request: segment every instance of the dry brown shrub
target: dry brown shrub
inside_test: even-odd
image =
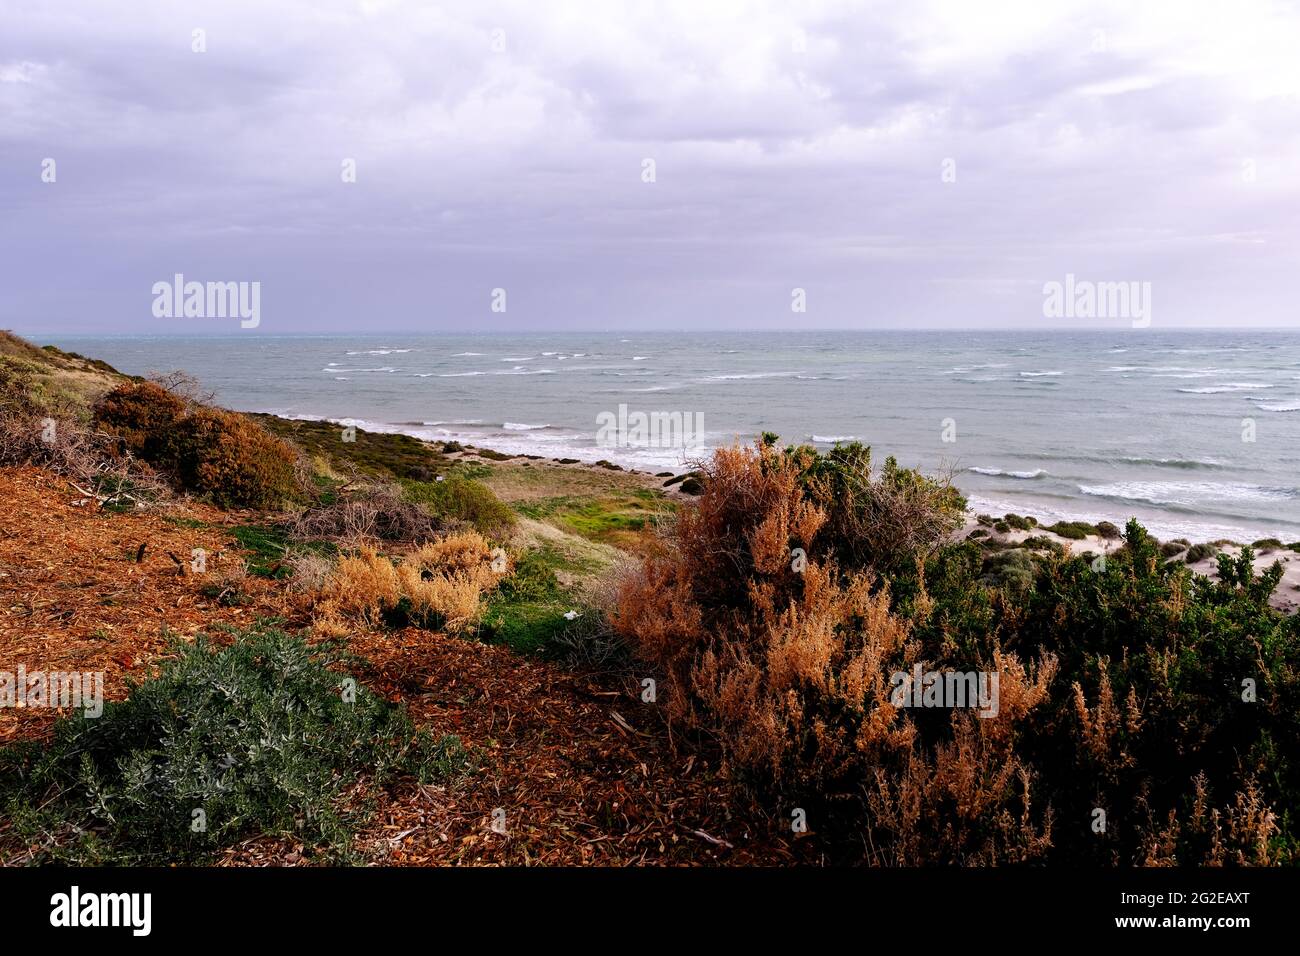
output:
[[[71,418],[57,420],[0,410],[0,465],[34,464],[66,477],[74,489],[105,508],[139,509],[165,505],[172,497],[166,484],[151,468],[118,448],[115,439]]]
[[[666,675],[661,699],[671,720],[718,744],[727,770],[735,781],[824,803],[821,813],[871,841],[861,855],[875,863],[969,862],[984,863],[1037,859],[1050,847],[1051,812],[1031,804],[1032,773],[1016,753],[1017,728],[1045,699],[1057,662],[1048,656],[1027,670],[1013,654],[998,652],[982,668],[999,672],[1001,709],[992,719],[957,711],[946,733],[923,736],[913,715],[891,702],[891,676],[918,663],[919,647],[910,637],[911,623],[891,610],[889,587],[869,573],[844,573],[831,562],[809,558],[827,516],[801,492],[797,459],[760,444],[751,449],[722,449],[703,467],[703,492],[696,502],[683,505],[665,541],[621,587],[614,616],[615,628],[642,656]]]
[[[316,596],[313,610],[314,626],[319,633],[335,636],[348,632],[350,624],[375,628],[383,626],[394,614],[401,613],[413,622],[454,632],[463,630],[477,622],[485,594],[494,589],[506,570],[479,533],[466,530],[429,543],[396,561],[364,546],[354,555],[343,556]]]
[[[1225,807],[1214,807],[1207,777],[1203,772],[1192,779],[1193,798],[1190,808],[1184,811],[1170,810],[1163,825],[1156,825],[1149,815],[1145,826],[1141,828],[1139,864],[1146,866],[1275,866],[1288,862],[1287,852],[1276,845],[1275,837],[1280,833],[1276,815],[1267,803],[1253,778],[1248,778],[1234,796],[1232,803]]]
[[[421,543],[459,529],[461,523],[432,515],[420,505],[404,499],[400,488],[392,484],[370,484],[361,486],[329,504],[313,506],[298,513],[289,523],[290,535],[299,541],[328,540],[347,547],[358,547],[383,543]]]

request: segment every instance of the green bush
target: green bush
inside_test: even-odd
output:
[[[0,803],[23,839],[41,838],[51,858],[81,863],[161,864],[209,859],[217,851],[255,834],[287,834],[336,854],[345,850],[360,807],[348,805],[349,791],[361,778],[380,786],[405,773],[427,781],[463,767],[467,757],[457,737],[436,738],[415,729],[405,712],[358,685],[353,701],[333,652],[279,631],[255,629],[235,634],[233,643],[221,648],[201,637],[192,644],[179,643],[156,676],[132,688],[127,701],[106,704],[100,718],[77,716],[60,720],[49,743],[16,745],[0,752]]]
[[[1062,537],[1072,540],[1080,540],[1098,532],[1098,528],[1089,523],[1081,521],[1059,521],[1045,529]]]
[[[873,468],[870,448],[858,442],[839,444],[823,455],[810,446],[785,449],[784,455],[799,468],[799,482],[811,503],[825,510],[827,518],[820,542],[845,569],[870,568],[879,572],[907,573],[960,527],[967,502],[948,481],[929,478],[914,469],[903,468],[890,456],[880,468]]]
[[[485,485],[477,480],[459,477],[450,477],[440,482],[403,481],[408,500],[424,505],[435,515],[469,522],[482,534],[492,537],[499,537],[509,531],[516,522],[516,514]]]
[[[1032,586],[1036,569],[1036,563],[1032,553],[1022,549],[1011,549],[991,554],[985,561],[981,582],[991,587],[1001,588],[1016,596],[1025,594]]]

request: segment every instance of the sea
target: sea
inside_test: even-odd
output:
[[[826,449],[843,440],[869,444],[878,463],[893,455],[901,464],[950,473],[976,512],[1032,514],[1041,521],[1137,518],[1160,537],[1300,540],[1300,331],[1148,330],[1111,331],[748,331],[465,333],[270,336],[253,330],[228,336],[32,336],[137,374],[182,369],[192,374],[228,408],[318,419],[550,458],[604,459],[644,471],[681,473],[716,446],[750,442],[764,432]],[[681,415],[703,427],[687,447],[633,433],[602,434],[599,425],[620,415]]]

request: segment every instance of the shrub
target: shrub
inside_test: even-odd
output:
[[[115,435],[125,450],[144,460],[157,463],[167,463],[174,460],[176,429],[186,410],[184,401],[154,382],[122,384],[107,394],[94,408],[94,423]]]
[[[211,408],[198,408],[177,425],[174,465],[183,486],[210,497],[218,506],[264,508],[277,507],[297,491],[295,473],[296,453],[286,442],[273,436],[249,419],[239,414]]]
[[[345,849],[357,806],[349,806],[348,793],[362,777],[380,786],[405,773],[428,780],[452,772],[465,763],[465,753],[456,737],[435,738],[415,729],[404,712],[361,687],[345,701],[337,655],[274,629],[236,632],[233,643],[221,648],[201,636],[192,644],[179,642],[156,676],[132,688],[128,700],[107,704],[100,718],[73,717],[58,722],[52,742],[3,750],[0,799],[23,836],[54,837],[51,857],[81,863],[165,864],[202,859],[251,835],[287,834],[335,853]]]
[[[1036,564],[1033,554],[1024,549],[1012,549],[995,553],[986,558],[981,581],[990,586],[1004,589],[1017,596],[1025,594],[1032,586],[1036,570]]]
[[[909,621],[891,609],[890,589],[870,572],[840,570],[821,540],[828,517],[804,492],[806,451],[753,448],[715,451],[698,501],[678,510],[664,547],[624,582],[618,597],[614,626],[639,654],[665,675],[661,699],[670,720],[717,743],[733,782],[789,795],[823,819],[829,845],[855,846],[876,863],[929,862],[944,856],[976,863],[1029,859],[1044,852],[1050,841],[1030,811],[1025,768],[1013,751],[1014,728],[1043,698],[1054,664],[1044,659],[1033,676],[1000,649],[966,658],[1000,673],[1002,709],[992,720],[909,714],[891,702],[892,675],[922,661]],[[790,560],[796,546],[810,555],[806,562]]]
[[[834,518],[803,490],[804,452],[763,448],[715,452],[700,500],[681,507],[659,548],[622,583],[613,620],[616,631],[662,677],[660,698],[670,722],[718,750],[731,783],[816,813],[819,855],[901,865],[1041,861],[1071,864],[1269,864],[1294,860],[1297,836],[1290,808],[1300,801],[1300,620],[1268,606],[1283,566],[1255,573],[1252,551],[1220,556],[1217,582],[1162,560],[1158,543],[1133,520],[1103,564],[1082,556],[1036,558],[1021,547],[986,556],[974,541],[947,542],[930,553],[917,577],[872,574],[836,560],[823,536]],[[982,671],[998,674],[1001,708],[985,720],[964,709],[896,709],[886,686],[918,663],[930,671]],[[1095,807],[1108,809],[1105,835],[1090,830]]]
[[[1111,540],[1118,539],[1121,535],[1120,529],[1112,522],[1103,520],[1097,523],[1096,528],[1098,535],[1104,539]]]
[[[420,543],[458,529],[459,521],[445,517],[431,515],[425,506],[406,499],[402,488],[389,484],[365,485],[330,502],[308,508],[296,516],[290,524],[290,534],[299,541],[326,540],[355,545],[378,542],[393,543]]]
[[[1036,519],[1028,518],[1013,513],[1009,513],[1004,516],[1003,521],[1013,529],[1026,531],[1031,529],[1037,525]]]
[[[405,493],[408,500],[422,504],[437,516],[468,522],[483,534],[497,538],[509,531],[516,522],[516,515],[486,485],[472,478],[451,477],[441,482],[404,482]]]
[[[872,469],[870,448],[856,442],[838,445],[823,456],[810,447],[786,450],[785,457],[799,469],[800,482],[810,500],[825,511],[828,524],[821,539],[835,560],[845,568],[868,569],[880,572],[911,570],[962,524],[966,502],[947,480],[931,479],[914,470],[900,467],[891,456],[878,471]]]
[[[1184,559],[1186,564],[1194,564],[1211,557],[1217,554],[1219,550],[1217,546],[1209,543],[1199,543],[1188,548]]]
[[[207,496],[222,507],[275,507],[294,495],[298,486],[295,471],[297,456],[293,448],[243,415],[199,405],[189,409],[185,400],[153,382],[123,384],[106,395],[94,408],[95,423],[118,438],[124,450],[170,473],[181,487]]]
[[[1097,528],[1089,523],[1081,521],[1059,521],[1045,529],[1062,537],[1072,540],[1081,540],[1097,532]]]
[[[1025,549],[1048,551],[1058,556],[1065,556],[1068,552],[1066,546],[1044,535],[1032,535],[1027,537],[1022,541],[1020,546]]]
[[[425,545],[397,562],[364,547],[356,555],[343,557],[317,595],[314,608],[315,628],[322,634],[336,636],[347,633],[350,623],[357,622],[373,627],[411,623],[456,632],[474,625],[482,611],[482,599],[508,570],[499,551],[495,555],[478,533],[470,531],[450,535]]]

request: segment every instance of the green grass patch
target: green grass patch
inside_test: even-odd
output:
[[[550,642],[565,632],[571,622],[563,616],[568,612],[592,613],[582,605],[573,588],[562,584],[556,573],[585,577],[599,569],[583,560],[566,557],[556,549],[543,547],[528,552],[517,559],[513,572],[490,597],[479,626],[480,637],[494,643],[503,643],[520,653],[542,653]]]
[[[273,525],[244,525],[231,528],[230,532],[244,550],[252,553],[247,560],[248,572],[256,576],[279,580],[290,577],[292,573],[285,560],[293,552],[312,552],[327,555],[337,554],[337,546],[328,541],[315,541],[305,542],[291,541],[287,529]]]
[[[526,517],[548,521],[561,528],[593,541],[618,545],[650,524],[657,516],[671,512],[673,504],[653,489],[637,489],[625,494],[598,497],[567,495],[516,504],[516,510]]]

